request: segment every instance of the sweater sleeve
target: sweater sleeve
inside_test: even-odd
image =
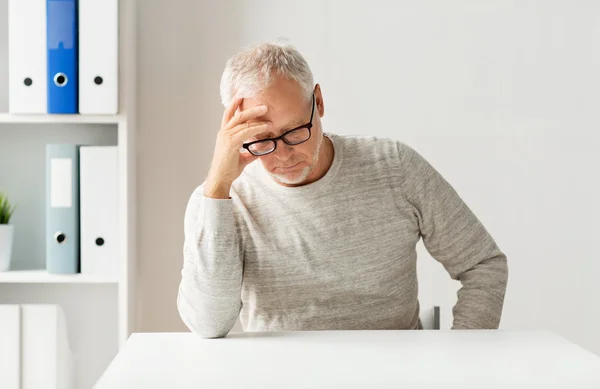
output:
[[[243,263],[233,211],[232,199],[216,199],[204,197],[201,184],[193,193],[185,209],[184,224],[183,266],[177,299],[177,307],[182,320],[190,330],[205,338],[218,338],[226,336],[234,325],[242,308],[241,295]]]
[[[413,207],[425,247],[434,259],[442,264],[452,279],[459,280],[462,286],[458,292],[457,304],[453,307],[453,329],[497,329],[500,322],[508,276],[507,258],[482,224],[453,188],[430,163],[412,148],[400,142],[398,144],[403,175],[402,185],[405,198]]]

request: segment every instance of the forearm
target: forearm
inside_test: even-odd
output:
[[[237,320],[241,307],[241,293],[243,265],[239,247],[239,240],[233,219],[232,201],[200,198],[201,210],[195,218],[202,218],[197,222],[188,222],[184,246],[184,263],[177,301],[179,313],[186,326],[203,337],[212,338],[226,336]],[[195,211],[193,205],[188,212],[192,215]]]
[[[472,268],[460,274],[458,278],[463,285],[458,292],[458,299],[453,311],[454,320],[452,329],[497,329],[500,323],[508,275],[507,259],[504,254],[500,253],[479,263]]]

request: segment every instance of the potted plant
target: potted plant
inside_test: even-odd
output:
[[[14,226],[9,224],[12,215],[16,207],[11,205],[6,195],[0,193],[0,271],[5,271],[9,270],[12,251],[14,231]]]

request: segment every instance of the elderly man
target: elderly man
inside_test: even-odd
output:
[[[325,109],[321,87],[314,84],[310,68],[296,48],[281,44],[262,44],[236,54],[227,62],[221,82],[221,95],[225,110],[208,176],[192,193],[187,205],[184,222],[183,268],[177,303],[182,321],[194,332],[205,338],[225,337],[239,317],[245,331],[421,329],[416,262],[416,244],[422,238],[429,253],[444,266],[451,278],[462,283],[454,310],[453,329],[496,329],[500,321],[508,275],[506,257],[480,222],[447,181],[416,151],[400,141],[373,136],[344,136],[324,131],[321,120]]]

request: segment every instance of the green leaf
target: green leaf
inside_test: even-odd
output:
[[[0,224],[9,224],[11,218],[14,213],[16,206],[11,205],[9,201],[7,196],[3,193],[0,193]]]

